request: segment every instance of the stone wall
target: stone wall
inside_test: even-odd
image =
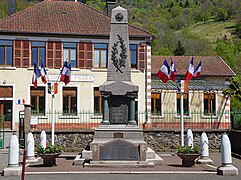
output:
[[[173,152],[176,150],[176,146],[180,144],[180,131],[144,131],[144,139],[153,150],[157,152]],[[92,142],[94,135],[94,131],[80,132],[82,131],[78,132],[56,132],[55,135],[55,144],[62,144],[66,149],[66,151],[71,151],[80,152],[87,147],[88,148],[89,143]],[[210,152],[220,151],[221,134],[222,135],[224,131],[206,131],[208,137],[209,143]],[[202,132],[200,131],[193,131],[194,141],[194,145],[199,145],[200,143],[200,137]],[[35,141],[36,145],[40,143],[39,137],[40,139],[40,132],[32,132],[34,133]],[[51,142],[51,132],[46,132],[47,134],[47,141]],[[184,141],[185,143],[185,138]]]
[[[180,146],[180,131],[160,131],[156,132],[145,132],[144,134],[144,138],[146,142],[147,142],[149,147],[151,147],[154,151],[159,152],[169,152],[176,151],[176,148],[179,144]],[[215,152],[220,150],[221,137],[223,133],[223,131],[208,131],[206,132],[209,142],[209,146],[210,152]],[[199,146],[200,144],[200,139],[202,132],[200,131],[193,131],[194,144],[195,146]],[[184,145],[186,141],[184,137]]]

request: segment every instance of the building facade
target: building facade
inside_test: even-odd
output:
[[[230,98],[222,93],[224,89],[228,87],[231,77],[235,75],[235,74],[229,66],[223,61],[221,57],[215,56],[197,56],[193,57],[189,56],[175,56],[171,57],[167,56],[152,56],[152,111],[151,126],[164,129],[180,129],[180,111],[181,107],[180,100],[180,84],[178,80],[185,80],[185,75],[188,69],[190,60],[194,57],[194,67],[197,67],[198,63],[202,61],[201,75],[197,78],[193,77],[187,84],[188,89],[183,96],[184,121],[185,129],[189,128],[196,129],[226,129],[230,128]],[[172,58],[173,61],[176,68],[176,82],[170,80],[166,83],[164,83],[155,75],[165,60],[170,64]]]
[[[53,83],[58,82],[58,92],[54,98],[54,111],[59,113],[57,118],[59,122],[68,123],[69,115],[78,124],[81,120],[78,114],[80,112],[101,112],[102,100],[98,87],[106,82],[109,47],[110,17],[102,12],[95,10],[80,2],[68,1],[43,1],[22,11],[9,16],[0,20],[0,114],[5,114],[6,127],[10,129],[17,130],[19,121],[19,112],[24,109],[23,104],[32,104],[32,124],[37,126],[39,121],[46,122],[52,121],[46,113],[51,111],[52,96],[48,92],[48,85],[44,84],[38,78],[38,87],[35,89],[32,84],[33,66],[35,62],[40,68],[42,62],[46,68],[47,72],[47,82]],[[151,90],[151,86],[146,86],[147,66],[147,61],[150,61],[151,42],[153,35],[134,27],[129,26],[129,32],[131,75],[131,80],[139,87],[138,98],[136,98],[136,111],[145,111],[147,102],[147,89]],[[66,85],[62,82],[59,82],[60,72],[65,61],[71,64],[71,82]],[[93,113],[89,118],[96,118]]]

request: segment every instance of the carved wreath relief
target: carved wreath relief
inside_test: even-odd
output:
[[[122,21],[124,17],[123,16],[121,13],[118,13],[115,15],[115,19],[118,21]]]
[[[121,67],[125,67],[127,56],[127,48],[125,46],[123,38],[121,36],[117,35],[118,39],[118,41],[112,46],[111,57],[112,63],[115,67],[116,68],[116,72],[120,71],[122,74],[123,72],[121,69]],[[118,50],[118,46],[120,46],[120,55],[118,51]],[[119,58],[117,57],[119,54]]]

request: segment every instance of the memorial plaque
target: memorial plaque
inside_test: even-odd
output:
[[[118,160],[118,152],[119,142],[117,141],[113,141],[115,142],[108,143],[101,146],[100,147],[100,160]]]
[[[138,146],[136,146],[133,144],[132,143],[121,140],[117,140],[110,143],[104,144],[104,145],[100,147],[100,160],[138,160],[139,155]]]
[[[139,154],[138,150],[138,146],[134,146],[134,144],[124,141],[121,141],[120,139],[119,144],[119,160],[138,160]]]
[[[110,124],[126,124],[128,119],[128,107],[126,103],[121,101],[116,101],[114,102],[113,102],[110,108]]]

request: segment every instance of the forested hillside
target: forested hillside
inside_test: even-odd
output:
[[[117,0],[116,3],[128,9],[129,17],[129,23],[134,26],[138,27],[154,34],[156,38],[153,43],[152,50],[152,54],[157,55],[193,55],[197,56],[212,55],[220,55],[236,73],[238,82],[241,82],[241,0]],[[99,10],[103,11],[105,6],[105,0],[78,0],[91,6]],[[21,10],[37,2],[37,0],[17,0],[17,11]],[[7,16],[7,0],[0,0],[0,18]]]

